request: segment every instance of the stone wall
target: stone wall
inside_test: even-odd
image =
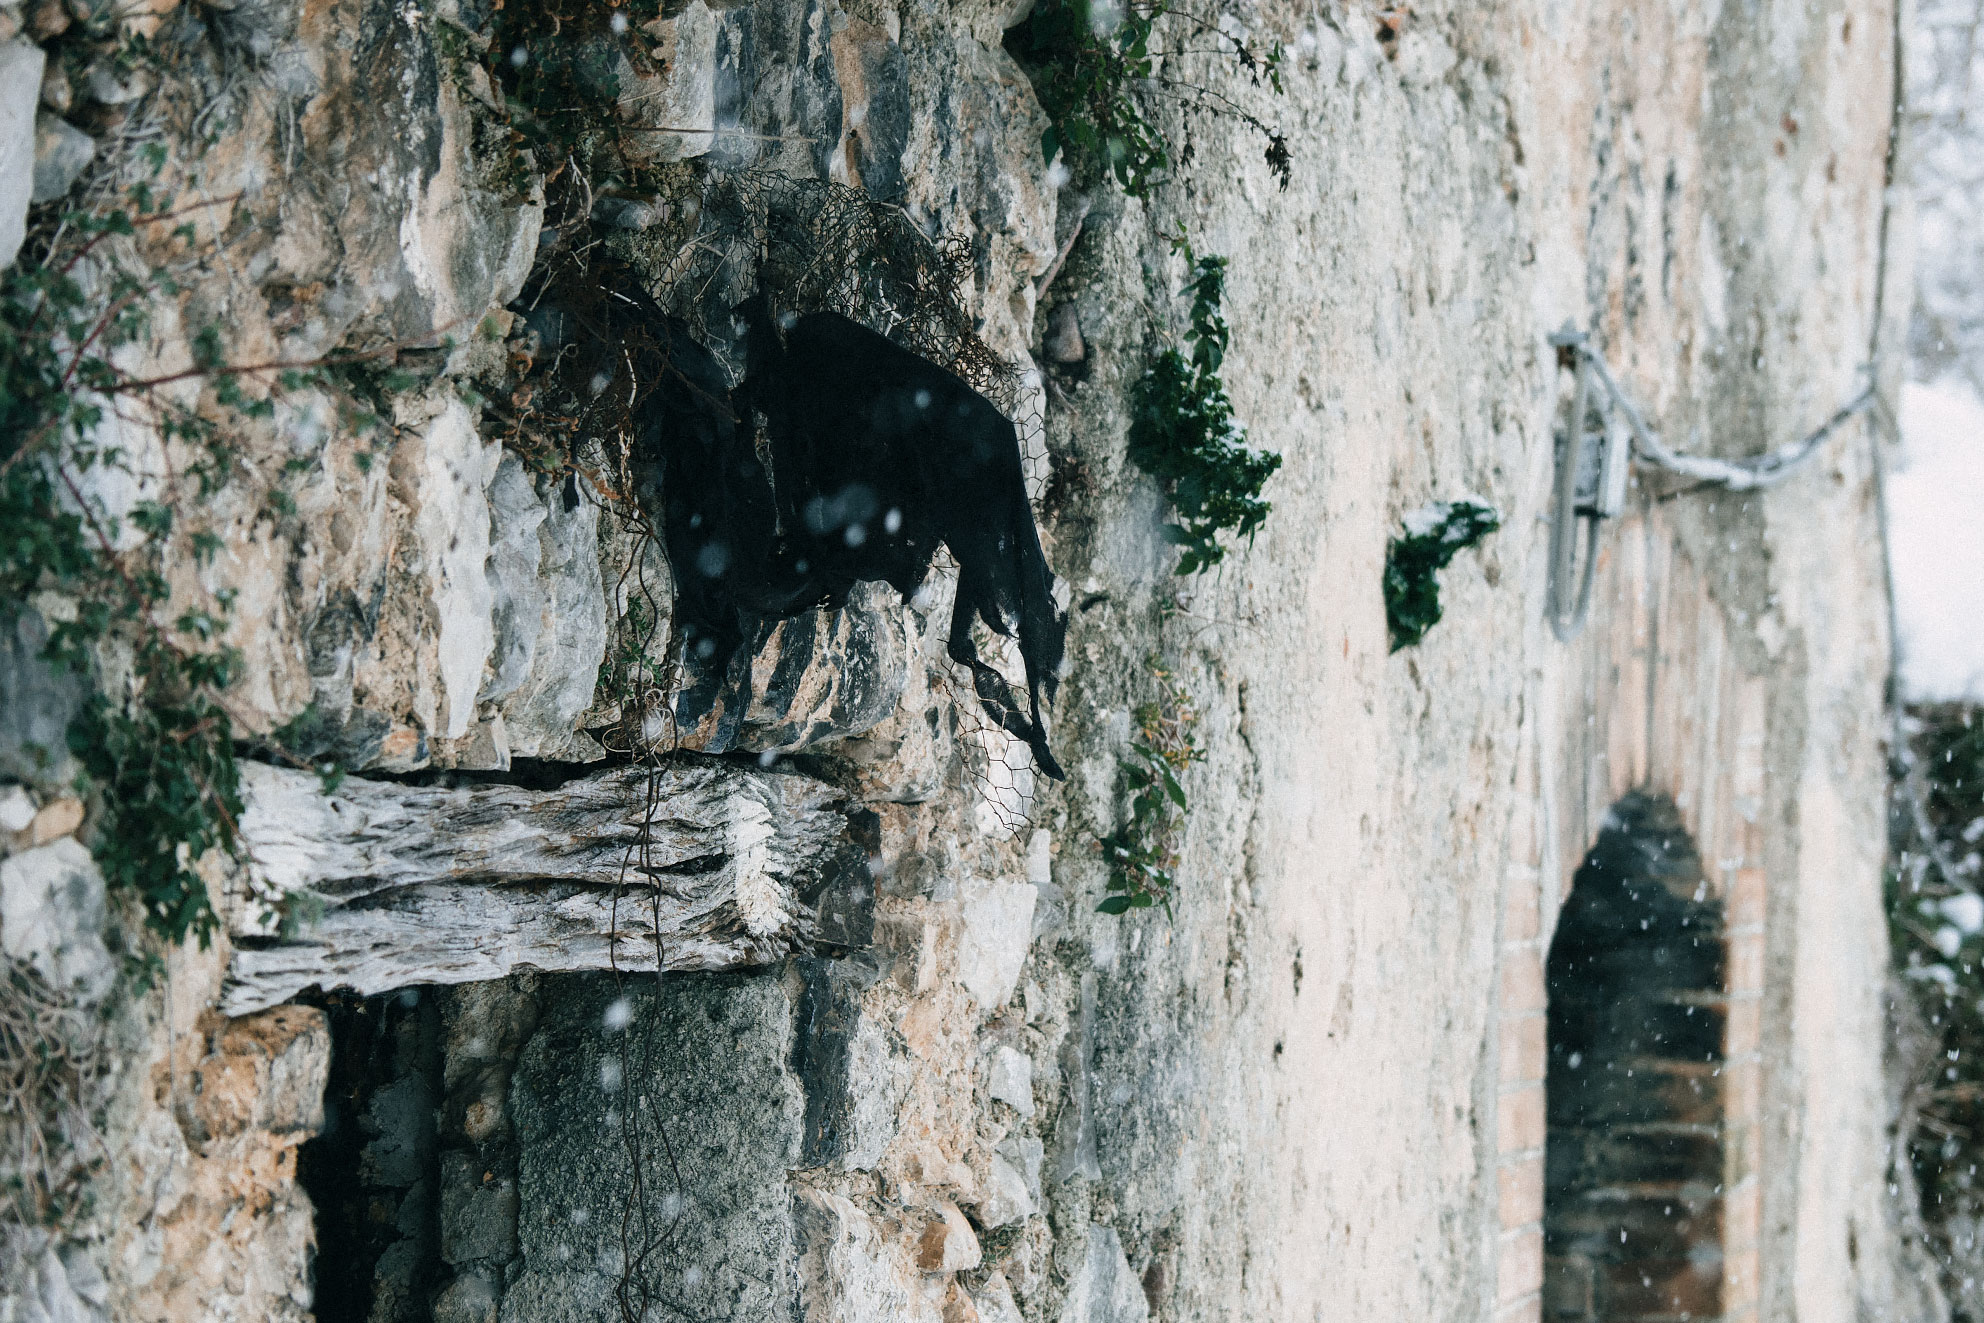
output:
[[[1570,383],[1545,335],[1586,325],[1672,442],[1751,455],[1807,430],[1854,390],[1876,330],[1894,16],[1864,0],[1245,6],[1237,20],[1288,49],[1280,97],[1218,59],[1176,58],[1289,135],[1294,177],[1280,188],[1246,127],[1205,112],[1161,111],[1189,155],[1147,201],[1049,175],[1033,90],[999,43],[1008,5],[765,0],[711,9],[696,0],[639,38],[673,54],[621,107],[665,157],[779,170],[893,194],[922,226],[968,238],[977,336],[1026,371],[1016,395],[1049,560],[1068,590],[1070,659],[1051,727],[1066,783],[1033,776],[941,658],[950,581],[910,606],[881,601],[903,697],[880,722],[833,720],[847,621],[818,630],[817,683],[764,684],[738,747],[777,749],[875,814],[873,943],[840,961],[803,957],[751,973],[542,976],[221,1023],[211,1016],[231,947],[281,941],[257,874],[225,879],[231,937],[171,954],[161,990],[133,1000],[136,1043],[97,1214],[74,1223],[56,1261],[97,1264],[111,1318],[303,1317],[363,1239],[378,1283],[367,1317],[610,1318],[616,1289],[639,1280],[662,1316],[1086,1323],[1271,1318],[1536,1319],[1544,1304],[1545,956],[1573,875],[1615,804],[1637,789],[1673,802],[1725,916],[1722,1316],[1780,1319],[1913,1318],[1890,1238],[1881,1067],[1881,690],[1887,649],[1867,435],[1850,430],[1783,487],[1744,497],[1641,480],[1603,542],[1592,622],[1567,645],[1543,621],[1553,449]],[[543,348],[512,303],[540,249],[545,161],[521,189],[491,168],[487,77],[447,55],[488,13],[340,2],[184,10],[261,56],[195,68],[231,98],[198,165],[234,264],[191,297],[226,314],[235,353],[299,357],[396,336],[418,381],[391,401],[391,451],[305,391],[240,440],[248,474],[207,512],[228,546],[201,586],[237,586],[243,730],[268,731],[307,709],[359,779],[457,771],[524,783],[603,758],[614,721],[591,680],[624,633],[632,580],[667,571],[615,513],[505,452],[514,366]],[[1124,459],[1127,400],[1153,328],[1179,325],[1177,231],[1229,261],[1227,384],[1254,443],[1283,454],[1267,526],[1206,577],[1174,577],[1159,491]],[[1196,719],[1179,889],[1169,910],[1097,915],[1134,709],[1176,687]],[[1409,509],[1471,492],[1500,510],[1503,529],[1444,573],[1445,618],[1418,647],[1389,654],[1380,586],[1386,543]],[[673,231],[652,212],[593,211],[636,271],[665,271]],[[304,1166],[320,1202],[316,1260],[292,1163],[303,1132],[329,1127]],[[272,514],[266,486],[292,457],[292,515]],[[636,1214],[670,1231],[630,1242],[615,1219]],[[393,1233],[353,1225],[376,1204]]]

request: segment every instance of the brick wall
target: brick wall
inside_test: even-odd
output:
[[[1503,882],[1497,1031],[1497,1199],[1491,1220],[1493,1316],[1497,1323],[1533,1323],[1543,1317],[1547,998],[1544,963],[1575,873],[1600,837],[1608,811],[1636,792],[1666,800],[1699,855],[1703,901],[1721,908],[1723,954],[1720,992],[1695,995],[1724,1016],[1720,1061],[1706,1069],[1721,1102],[1721,1319],[1750,1323],[1756,1318],[1764,926],[1767,886],[1758,816],[1764,801],[1764,680],[1748,671],[1728,640],[1725,621],[1702,577],[1658,512],[1621,521],[1605,540],[1589,628],[1562,650],[1560,667],[1537,676],[1530,696],[1540,720],[1518,770],[1527,791]]]

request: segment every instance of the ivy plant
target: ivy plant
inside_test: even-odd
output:
[[[235,731],[222,697],[241,669],[239,653],[219,642],[234,602],[230,591],[207,594],[194,605],[175,595],[164,571],[171,555],[210,560],[222,542],[201,520],[197,507],[233,476],[237,461],[221,420],[271,416],[276,392],[325,383],[320,365],[229,364],[218,323],[203,324],[187,340],[191,365],[160,377],[140,378],[118,366],[116,351],[146,334],[153,301],[184,293],[173,268],[143,259],[152,242],[166,233],[190,247],[195,236],[187,215],[214,202],[169,212],[157,210],[151,183],[166,164],[163,148],[147,147],[138,160],[150,170],[109,209],[74,209],[37,225],[15,264],[0,275],[0,621],[9,621],[39,594],[52,617],[46,658],[100,682],[67,728],[67,742],[81,769],[79,789],[94,795],[91,848],[109,886],[136,899],[150,928],[168,941],[210,937],[217,921],[198,867],[209,851],[238,855],[242,805],[235,764]],[[151,429],[175,461],[154,493],[117,517],[93,493],[93,470],[135,471],[103,422],[113,414]],[[203,383],[204,404],[188,408],[161,388],[191,379]],[[272,486],[265,498],[280,513],[290,498]],[[247,390],[250,377],[266,383],[268,391]]]
[[[1418,643],[1442,616],[1437,575],[1458,554],[1501,526],[1495,510],[1476,500],[1434,503],[1405,517],[1403,535],[1389,540],[1383,586],[1392,653]]]
[[[1154,657],[1149,668],[1167,687],[1162,699],[1140,705],[1136,711],[1137,733],[1119,767],[1130,796],[1129,814],[1119,827],[1099,841],[1109,868],[1108,894],[1097,907],[1102,914],[1117,915],[1161,904],[1170,914],[1170,899],[1176,885],[1177,850],[1189,804],[1179,776],[1191,763],[1204,760],[1192,733],[1197,717],[1184,691],[1171,683],[1171,673]]]
[[[1178,519],[1164,526],[1163,536],[1182,551],[1175,571],[1181,575],[1201,572],[1221,562],[1226,550],[1216,535],[1224,531],[1251,540],[1272,507],[1260,497],[1266,482],[1281,465],[1280,455],[1250,448],[1219,374],[1230,335],[1222,313],[1226,259],[1215,256],[1197,257],[1182,236],[1173,246],[1185,256],[1190,276],[1186,288],[1192,299],[1186,351],[1167,344],[1153,356],[1133,393],[1128,455],[1135,464],[1164,483]]]
[[[1281,46],[1257,47],[1230,25],[1162,0],[1037,0],[1027,19],[1007,32],[1006,46],[1028,71],[1051,123],[1041,139],[1044,158],[1051,162],[1058,152],[1112,174],[1127,194],[1142,198],[1173,163],[1166,133],[1152,120],[1149,104],[1156,99],[1183,100],[1242,121],[1266,139],[1265,160],[1285,189],[1293,171],[1286,137],[1223,93],[1171,73],[1178,56],[1203,52],[1160,49],[1155,43],[1160,19],[1170,16],[1187,39],[1209,39],[1215,53],[1236,60],[1256,85],[1264,80],[1280,94]]]

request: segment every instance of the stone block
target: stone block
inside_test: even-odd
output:
[[[57,116],[44,112],[37,117],[35,126],[32,201],[39,204],[64,197],[95,158],[96,142],[91,136]],[[32,89],[38,99],[38,81]]]
[[[479,1260],[502,1264],[515,1257],[517,1246],[518,1195],[515,1182],[491,1173],[479,1155],[455,1150],[440,1154],[441,1207],[441,1258],[456,1267]]]
[[[979,1200],[975,1207],[979,1224],[989,1229],[1018,1222],[1038,1211],[1035,1198],[1030,1192],[1025,1175],[1003,1156],[995,1155],[990,1161],[987,1176],[981,1187]]]
[[[10,958],[32,965],[50,983],[92,1004],[108,992],[116,976],[116,966],[101,937],[106,917],[105,883],[88,851],[71,836],[0,860],[0,946]]]
[[[917,1237],[915,1255],[917,1266],[925,1272],[956,1272],[976,1268],[982,1260],[981,1246],[968,1221],[955,1205],[946,1202],[939,1205],[936,1215],[924,1223]]]
[[[564,986],[522,1053],[512,1081],[511,1108],[520,1153],[518,1179],[520,1265],[501,1306],[504,1323],[585,1323],[614,1314],[613,1296],[622,1272],[620,1227],[629,1212],[656,1237],[669,1228],[668,1250],[639,1265],[653,1290],[690,1316],[778,1320],[792,1317],[796,1250],[786,1172],[799,1164],[805,1115],[800,1090],[789,1070],[791,1011],[782,981],[774,976],[703,975],[661,981],[588,977]],[[621,1030],[609,1029],[604,1011],[622,996],[632,1004]],[[665,1129],[673,1164],[658,1158]],[[634,1154],[644,1159],[637,1184]]]
[[[81,676],[42,657],[48,638],[47,626],[38,612],[21,607],[10,621],[0,621],[0,776],[45,786],[64,784],[73,776],[74,760],[67,750],[67,727],[80,708],[86,689]]]
[[[190,1141],[204,1145],[254,1130],[282,1140],[299,1142],[323,1129],[325,1087],[330,1067],[330,1034],[325,1015],[315,1008],[290,1005],[229,1021],[214,1033],[208,1052],[194,1068],[195,1085],[181,1101],[180,1119]]]
[[[1028,883],[987,882],[968,894],[960,910],[962,926],[959,942],[959,980],[985,1010],[1000,1008],[1012,997],[1030,948],[1037,889]]]
[[[0,787],[0,834],[10,835],[24,831],[35,819],[37,808],[32,798],[24,788],[16,785]]]
[[[1031,1117],[1035,1110],[1032,1082],[1033,1066],[1031,1058],[1013,1048],[1001,1045],[992,1052],[988,1070],[987,1091],[992,1098],[1010,1105],[1023,1117]]]
[[[11,265],[25,237],[25,217],[34,189],[35,159],[35,114],[46,59],[40,48],[26,41],[10,40],[0,47],[0,269]]]
[[[1094,1223],[1089,1227],[1086,1249],[1072,1280],[1057,1323],[1148,1323],[1149,1311],[1140,1281],[1129,1265],[1116,1230]]]
[[[84,820],[84,807],[81,801],[71,796],[64,796],[53,800],[42,806],[31,822],[28,829],[29,845],[38,847],[76,833]]]

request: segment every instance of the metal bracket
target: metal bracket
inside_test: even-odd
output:
[[[1558,640],[1568,642],[1580,634],[1587,618],[1595,572],[1600,524],[1622,513],[1631,458],[1631,430],[1606,404],[1603,392],[1594,399],[1592,368],[1586,335],[1568,327],[1548,337],[1550,344],[1573,354],[1576,377],[1567,425],[1557,436],[1554,493],[1546,615]],[[1584,549],[1580,566],[1577,546],[1579,522],[1585,524]],[[1598,430],[1591,430],[1592,413],[1597,414]],[[1572,582],[1578,583],[1574,600],[1571,596]]]

